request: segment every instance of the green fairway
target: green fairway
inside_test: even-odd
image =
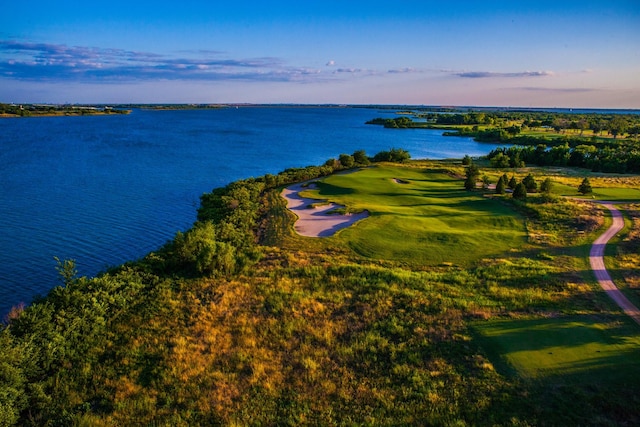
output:
[[[329,200],[346,206],[353,211],[368,210],[371,216],[356,226],[342,231],[336,238],[343,239],[359,254],[373,258],[401,261],[414,265],[433,265],[445,263],[465,265],[482,257],[504,254],[526,242],[526,234],[522,218],[508,206],[500,202],[463,189],[462,180],[439,171],[393,166],[381,166],[366,169],[350,174],[330,176],[318,184],[318,189],[306,192],[310,196]]]
[[[475,329],[479,332],[485,347],[494,361],[500,361],[524,378],[537,379],[560,377],[573,382],[624,383],[625,379],[640,378],[640,330],[622,315],[615,319],[605,319],[587,315],[581,316],[518,320],[499,320],[476,324]]]

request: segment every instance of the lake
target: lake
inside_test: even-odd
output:
[[[21,302],[29,303],[35,295],[44,294],[59,283],[54,257],[76,260],[79,274],[93,276],[109,267],[138,258],[159,247],[181,230],[187,230],[195,220],[200,195],[238,179],[277,173],[287,168],[323,164],[327,159],[362,149],[370,155],[392,148],[404,148],[415,158],[441,159],[483,155],[495,148],[494,144],[478,143],[469,138],[443,137],[438,130],[410,129],[396,130],[365,124],[367,120],[378,117],[396,117],[394,111],[368,108],[276,107],[242,107],[220,109],[163,111],[136,109],[128,115],[73,117],[13,118],[0,119],[0,224],[0,315],[4,316],[11,307]]]

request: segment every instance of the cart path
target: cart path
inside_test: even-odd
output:
[[[637,323],[640,324],[640,310],[628,300],[620,290],[615,285],[605,267],[604,262],[604,254],[606,243],[624,227],[624,222],[620,211],[613,206],[613,202],[600,202],[600,204],[610,210],[612,215],[613,223],[601,236],[596,239],[592,245],[589,258],[592,269],[598,282],[610,298],[628,315]]]

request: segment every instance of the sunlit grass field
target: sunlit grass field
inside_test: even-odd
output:
[[[395,260],[410,266],[454,265],[500,271],[508,276],[514,268],[526,261],[531,264],[528,276],[514,281],[515,285],[509,285],[511,279],[500,276],[495,286],[486,287],[487,296],[505,301],[531,293],[530,303],[546,314],[512,318],[497,317],[487,321],[472,322],[472,328],[498,370],[526,380],[544,383],[579,384],[596,383],[607,386],[626,383],[629,378],[640,378],[640,328],[616,310],[604,316],[593,315],[592,308],[582,307],[578,296],[573,302],[558,300],[561,295],[573,295],[575,288],[554,289],[555,278],[582,275],[592,281],[589,271],[566,271],[572,264],[553,257],[530,260],[521,258],[529,251],[536,252],[536,243],[531,240],[535,227],[531,224],[525,229],[526,219],[500,197],[483,197],[481,193],[464,191],[460,177],[435,169],[400,166],[378,166],[343,175],[333,175],[318,182],[317,189],[306,191],[305,195],[344,204],[351,211],[369,210],[371,216],[331,238],[337,243],[345,243],[358,254],[373,259]],[[629,184],[634,178],[617,184],[612,177],[591,176],[595,197],[608,200],[637,200],[640,196],[640,190]],[[508,173],[521,179],[531,171],[539,181],[550,175],[554,181],[553,194],[575,197],[582,176],[550,171],[540,168],[528,168]],[[559,238],[545,240],[546,249],[572,259],[579,270],[587,269],[588,244],[579,238],[565,246],[572,239]],[[569,206],[558,202],[548,206],[537,204],[541,218],[556,215],[553,210]],[[564,228],[548,228],[541,230],[552,235],[565,233]],[[594,282],[593,287],[579,286],[593,296],[600,293]],[[614,305],[603,296],[599,304]]]
[[[640,360],[636,357],[640,348],[640,333],[636,325],[623,314],[606,318],[589,315],[577,315],[565,317],[539,318],[511,320],[494,320],[474,325],[493,360],[504,365],[504,369],[513,371],[523,378],[539,380],[552,380],[561,378],[572,383],[614,383],[623,384],[633,378],[640,378]]]
[[[369,168],[345,175],[333,175],[319,182],[316,190],[308,190],[305,195],[329,200],[346,206],[348,210],[357,211],[367,210],[371,216],[355,226],[340,232],[335,238],[344,241],[357,253],[370,258],[400,261],[412,266],[446,264],[466,266],[481,257],[501,255],[521,246],[527,241],[523,220],[512,208],[498,200],[482,197],[464,190],[460,179],[438,171],[396,166],[381,166]]]

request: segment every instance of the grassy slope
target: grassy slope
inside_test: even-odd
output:
[[[343,231],[341,238],[347,241],[354,251],[364,256],[404,262],[412,266],[426,266],[446,263],[466,266],[480,257],[498,255],[509,252],[513,248],[521,246],[525,241],[525,232],[521,217],[510,208],[498,201],[479,197],[462,189],[458,180],[444,173],[396,166],[385,166],[365,169],[349,175],[334,175],[320,182],[318,190],[306,192],[309,195],[329,199],[344,205],[353,211],[368,210],[371,216],[356,227]]]
[[[368,209],[372,217],[355,227],[342,232],[339,240],[347,240],[355,251],[368,257],[401,260],[412,266],[452,262],[467,266],[476,264],[481,258],[512,255],[524,246],[522,218],[500,202],[483,199],[460,189],[460,183],[444,173],[388,166],[369,169],[350,175],[337,175],[326,179],[310,194],[344,204],[355,210]],[[536,292],[544,290],[544,283],[535,283],[530,291],[531,303],[548,307],[543,312],[557,307],[571,315],[556,315],[528,316],[514,320],[499,319],[473,323],[479,341],[501,370],[540,385],[568,387],[589,384],[599,390],[631,386],[630,379],[640,377],[640,332],[635,324],[612,308],[611,303],[592,285],[561,282],[576,279],[581,273],[570,273],[574,268],[587,269],[588,243],[581,238],[574,238],[572,245],[564,246],[566,240],[558,236],[565,230],[547,227],[546,232],[557,235],[544,242],[548,246],[543,254],[556,265],[536,274],[536,262],[530,265],[530,281],[551,281],[566,289],[559,293],[567,297],[565,301],[544,297]],[[622,185],[616,188],[606,187],[606,178],[596,178],[595,196],[615,200],[635,200],[640,196],[637,189]],[[490,298],[523,298],[526,286],[517,292],[509,291],[509,279],[498,275],[500,286],[489,288]],[[580,178],[567,178],[561,171],[556,179],[555,193],[573,195]],[[566,406],[568,419],[581,419],[581,409],[568,401],[561,404]],[[612,310],[611,314],[597,315],[586,298],[598,306]],[[518,263],[499,258],[494,266],[511,265],[507,269],[518,268]],[[552,224],[553,212],[545,212]],[[580,295],[580,288],[592,296]],[[541,406],[550,403],[541,397]]]

